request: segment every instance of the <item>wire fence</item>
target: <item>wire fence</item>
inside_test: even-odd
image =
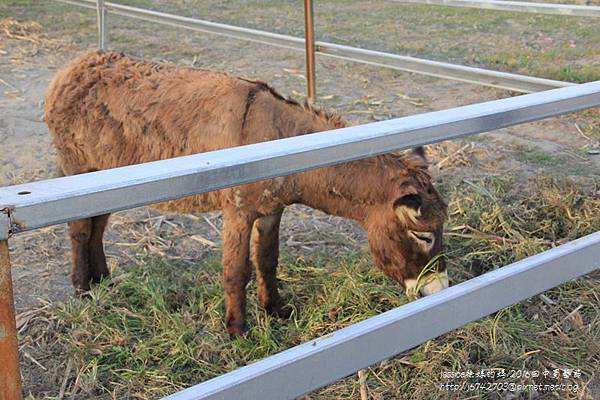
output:
[[[435,5],[451,7],[473,8],[477,9],[540,14],[551,15],[568,16],[592,18],[600,18],[600,6],[564,4],[544,3],[496,0],[393,0],[400,3],[406,3]]]
[[[320,41],[315,41],[312,48],[316,54],[354,62],[448,79],[504,89],[524,93],[528,93],[574,85],[574,83],[509,73],[418,58]],[[297,37],[218,23],[114,3],[101,1],[98,5],[99,25],[99,47],[104,49],[107,44],[107,13],[185,29],[208,33],[280,47],[303,52],[307,50],[305,39]],[[65,3],[84,7],[96,10],[96,0],[56,0]],[[307,74],[307,88],[314,84],[314,74],[309,70]],[[312,20],[312,14],[306,12],[306,20]],[[307,52],[307,61],[310,57],[310,52]],[[310,37],[309,42],[314,41],[314,37]],[[312,68],[314,72],[314,57]]]
[[[0,188],[0,365],[0,399],[21,399],[21,391],[8,241],[11,236],[29,230],[186,196],[345,162],[555,116],[600,105],[600,81],[515,97],[341,129],[334,134],[324,132],[102,171]],[[465,324],[598,268],[600,257],[600,232],[593,234],[462,283],[440,292],[280,353],[170,396],[172,400],[257,398],[266,399],[293,398],[326,385],[369,365],[390,357]],[[278,41],[280,34],[270,38]]]

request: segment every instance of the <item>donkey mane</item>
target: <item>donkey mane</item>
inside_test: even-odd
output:
[[[334,129],[343,128],[347,126],[346,122],[343,119],[339,114],[334,111],[328,111],[306,100],[301,104],[299,104],[303,109],[314,114],[319,118],[323,120],[333,127]]]
[[[262,90],[270,93],[275,98],[293,106],[298,107],[314,115],[335,129],[347,127],[346,123],[340,115],[334,111],[328,111],[313,103],[312,103],[306,98],[302,103],[293,98],[284,96],[270,85],[262,81],[236,77],[237,78],[258,86],[257,87],[256,92]],[[231,75],[224,73],[229,76]]]
[[[431,180],[431,176],[428,171],[428,161],[423,157],[403,152],[397,153],[390,153],[355,161],[350,163],[360,167],[371,164],[380,167],[389,167],[397,171],[406,171],[406,175],[412,175],[418,183],[424,186]],[[337,129],[344,128],[348,126],[345,120],[336,111],[329,111],[305,99],[302,103],[290,97],[286,97],[280,93],[270,85],[261,81],[239,78],[257,85],[263,90],[269,92],[272,96],[293,106],[298,107],[307,112],[311,113],[324,122],[333,129]]]

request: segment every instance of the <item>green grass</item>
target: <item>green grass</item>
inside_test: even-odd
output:
[[[556,79],[566,81],[580,83],[590,82],[600,80],[600,69],[598,66],[582,65],[568,65],[568,66],[561,68],[557,74]]]
[[[551,154],[550,153],[533,148],[523,147],[519,146],[515,154],[515,158],[519,161],[527,164],[535,166],[548,167],[556,167],[562,165],[566,162],[564,157]]]
[[[246,337],[229,340],[223,322],[223,301],[218,254],[197,264],[181,264],[167,260],[142,258],[93,290],[89,298],[53,305],[31,324],[25,333],[42,332],[54,339],[40,342],[58,344],[57,363],[76,365],[79,398],[156,398],[378,314],[408,302],[400,288],[375,269],[368,253],[358,253],[339,259],[318,255],[295,259],[283,256],[280,269],[284,296],[294,310],[290,319],[285,321],[271,318],[257,305],[254,285],[249,288],[248,322],[251,328]],[[460,397],[439,389],[443,372],[495,368],[536,370],[540,371],[560,368],[581,369],[582,378],[568,381],[581,386],[598,376],[600,332],[599,308],[600,276],[596,274],[591,277],[570,282],[545,293],[557,303],[551,306],[536,298],[508,308],[420,346],[368,371],[367,384],[374,398],[430,399]],[[443,188],[451,200],[446,249],[452,282],[456,283],[596,230],[600,229],[600,200],[591,197],[575,183],[569,180],[534,177],[527,183],[528,193],[523,192],[523,183],[513,176],[450,181]],[[307,396],[312,399],[358,398],[358,381],[354,376]],[[510,382],[533,383],[533,378],[513,378]],[[490,383],[507,380],[486,378]],[[575,395],[561,393],[561,399]],[[474,392],[485,397],[490,393]]]
[[[581,148],[573,148],[570,152],[552,153],[533,147],[513,143],[511,147],[513,158],[526,166],[539,172],[544,171],[548,174],[560,176],[570,175],[579,176],[589,174],[589,163],[586,163],[586,151],[597,146],[597,145],[590,141]]]
[[[475,268],[475,273],[500,267],[514,261],[537,253],[551,247],[597,231],[600,226],[600,200],[589,195],[597,190],[599,183],[587,193],[576,183],[566,178],[554,178],[543,175],[536,176],[523,181],[514,175],[501,177],[488,176],[476,182],[464,180],[458,185],[451,183],[456,191],[462,194],[460,198],[451,203],[451,222],[447,228],[449,254],[458,254],[458,257],[449,257],[459,272]]]

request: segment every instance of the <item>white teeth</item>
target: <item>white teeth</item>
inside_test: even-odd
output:
[[[409,293],[414,292],[415,288],[416,287],[418,282],[417,281],[416,279],[405,279],[404,282],[406,292]]]

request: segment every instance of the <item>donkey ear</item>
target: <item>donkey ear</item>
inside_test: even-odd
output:
[[[409,193],[404,195],[398,199],[394,203],[394,209],[395,213],[403,224],[408,224],[409,222],[416,223],[416,219],[421,216],[421,207],[423,202],[421,196],[417,193]]]
[[[420,195],[416,193],[410,193],[401,197],[394,202],[394,208],[404,207],[416,210],[420,208],[422,204],[422,199]]]
[[[423,160],[427,161],[427,160],[424,148],[423,146],[418,146],[420,147],[417,147],[412,150],[412,154],[417,156],[423,159]]]

